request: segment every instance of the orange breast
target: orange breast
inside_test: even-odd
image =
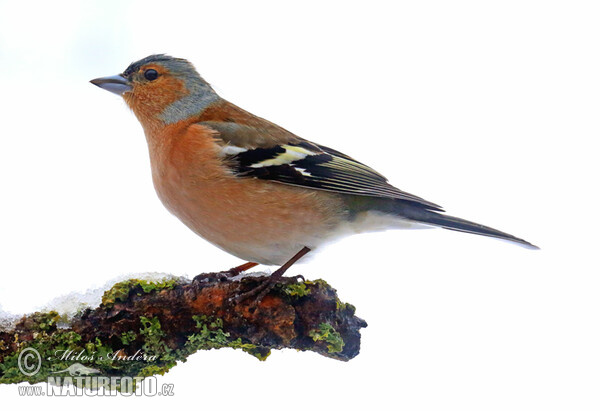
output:
[[[313,248],[326,239],[329,233],[343,220],[345,211],[342,200],[335,194],[307,189],[251,178],[242,178],[234,176],[225,165],[222,158],[218,155],[220,148],[214,139],[210,129],[195,124],[190,126],[180,125],[170,126],[153,135],[148,135],[154,184],[157,192],[164,205],[185,224],[196,233],[222,249],[245,260],[268,264],[283,264],[304,246]]]

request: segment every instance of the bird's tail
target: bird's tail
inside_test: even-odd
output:
[[[441,227],[446,229],[497,238],[510,241],[532,249],[538,249],[538,247],[527,241],[496,229],[463,219],[444,214],[441,208],[433,209],[427,205],[413,202],[393,199],[377,198],[362,196],[347,197],[348,205],[351,214],[356,214],[366,211],[378,211],[387,214],[414,221],[427,225]]]
[[[529,248],[538,249],[538,247],[527,241],[496,229],[476,223],[463,219],[414,206],[401,207],[400,215],[405,218],[420,222],[424,224],[436,226],[451,230],[475,234],[502,239],[517,243]]]

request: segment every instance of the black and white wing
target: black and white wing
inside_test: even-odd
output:
[[[389,198],[408,201],[419,204],[428,209],[442,211],[441,207],[417,196],[404,192],[389,184],[386,178],[369,167],[335,150],[304,140],[277,145],[267,148],[246,149],[230,145],[225,145],[222,152],[238,177],[253,177],[293,185],[348,194]]]

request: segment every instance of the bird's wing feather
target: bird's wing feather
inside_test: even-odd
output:
[[[258,178],[286,184],[347,194],[389,198],[408,201],[418,204],[432,210],[443,211],[440,206],[399,189],[389,184],[386,178],[371,168],[338,151],[302,139],[290,133],[293,138],[286,138],[286,142],[266,144],[261,147],[245,147],[232,143],[240,141],[240,133],[261,133],[252,127],[244,125],[235,126],[235,123],[216,127],[208,122],[199,124],[210,127],[219,133],[216,137],[222,147],[221,153],[226,163],[238,177]],[[253,141],[260,141],[259,137],[253,136]]]

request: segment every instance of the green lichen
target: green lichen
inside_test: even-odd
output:
[[[163,375],[170,370],[171,366],[166,366],[148,365],[140,370],[137,376],[143,378],[148,377],[154,375]]]
[[[341,302],[337,297],[336,299],[336,309],[339,311],[349,311],[349,315],[354,315],[356,310],[355,306],[349,303],[345,303]]]
[[[321,323],[318,330],[311,330],[308,335],[316,342],[319,341],[324,341],[327,343],[328,353],[337,353],[342,351],[345,344],[339,332],[336,331],[334,327],[330,324],[326,323]]]
[[[137,334],[133,331],[128,331],[121,334],[121,341],[123,344],[124,345],[128,345],[132,342],[137,338]]]
[[[152,280],[150,281],[142,280],[138,280],[139,284],[142,288],[145,293],[149,293],[153,291],[165,289],[173,289],[177,283],[176,279],[163,278],[163,279]]]
[[[138,295],[145,293],[149,293],[165,289],[173,289],[177,283],[176,279],[163,278],[165,279],[150,280],[131,279],[117,283],[104,293],[102,299],[102,304],[109,306],[113,305],[117,302],[123,302],[127,300],[132,291],[136,291]]]
[[[165,335],[164,331],[163,331],[158,317],[147,318],[141,315],[140,320],[141,326],[140,331],[140,335],[144,338],[145,342],[142,347],[145,352],[159,354],[166,353],[170,353],[171,349],[167,345],[162,339]]]
[[[44,313],[36,313],[28,317],[22,325],[26,330],[30,331],[33,339],[28,341],[20,340],[15,333],[15,342],[18,346],[18,350],[12,354],[4,357],[0,365],[0,383],[14,383],[25,381],[32,383],[46,381],[47,377],[58,371],[68,368],[74,362],[69,359],[70,353],[78,353],[83,350],[82,356],[87,355],[85,348],[81,344],[82,337],[77,333],[73,331],[56,329],[56,323],[60,317],[57,312],[52,311]],[[35,375],[28,376],[22,373],[19,368],[19,355],[27,348],[33,348],[40,354],[41,364],[39,371]]]
[[[321,279],[313,280],[312,281],[308,280],[302,282],[289,284],[285,284],[279,285],[280,289],[284,294],[293,298],[300,298],[309,295],[311,292],[311,288],[322,288],[327,289],[331,288],[326,281]]]
[[[325,280],[321,279],[316,279],[318,280],[307,280],[303,282],[304,284],[311,285],[318,287],[327,288],[331,288],[327,282]]]
[[[163,340],[164,334],[157,318],[140,318],[141,326],[139,336],[134,332],[130,331],[121,335],[121,342],[125,345],[138,338],[143,338],[144,360],[123,360],[128,355],[121,351],[114,352],[110,344],[96,337],[93,341],[83,341],[82,336],[71,330],[56,329],[56,320],[59,316],[55,311],[47,313],[36,313],[27,318],[23,325],[25,329],[32,333],[33,339],[28,341],[21,341],[16,333],[15,340],[19,347],[17,351],[3,358],[0,364],[0,383],[16,383],[25,381],[31,383],[45,382],[50,377],[56,378],[70,376],[64,371],[76,363],[99,370],[101,375],[115,375],[147,377],[158,373],[162,374],[176,364],[175,356]],[[35,374],[30,376],[23,374],[19,368],[19,355],[27,348],[33,348],[40,354],[41,364],[39,371]],[[86,381],[83,378],[81,383],[85,385]],[[111,389],[121,389],[117,386]]]
[[[184,348],[187,355],[203,349],[218,349],[227,347],[237,349],[241,349],[250,354],[263,361],[270,355],[270,350],[250,343],[244,343],[241,338],[231,339],[230,333],[224,332],[222,319],[203,315],[192,317],[196,323],[196,327],[200,331],[189,336]]]
[[[254,346],[252,347],[241,347],[242,350],[246,352],[255,357],[261,361],[265,361],[269,356],[271,354],[271,350],[268,348],[259,346],[255,346],[252,344],[244,344],[250,346]],[[242,339],[237,339],[240,340]]]
[[[60,321],[61,317],[56,311],[51,311],[47,312],[37,312],[27,317],[24,323],[24,327],[32,331],[47,331],[56,326],[56,324]]]
[[[281,285],[281,289],[285,295],[296,298],[300,298],[310,294],[310,289],[306,287],[306,283],[302,282],[301,283]]]
[[[25,328],[32,332],[33,339],[28,341],[20,340],[18,334],[14,336],[19,348],[16,352],[3,358],[0,364],[0,383],[16,383],[26,381],[31,383],[46,382],[50,376],[60,381],[60,377],[70,376],[64,371],[75,363],[79,363],[87,367],[96,369],[104,376],[118,375],[144,378],[152,375],[165,373],[180,361],[185,361],[189,355],[201,349],[217,349],[227,347],[242,350],[264,361],[270,353],[269,349],[249,343],[243,342],[241,338],[232,339],[229,333],[223,331],[223,321],[219,318],[203,316],[193,316],[197,331],[189,335],[187,341],[182,349],[171,349],[166,341],[166,334],[162,327],[158,317],[140,317],[140,327],[138,332],[130,331],[121,334],[119,338],[124,348],[136,340],[140,344],[144,359],[132,360],[127,357],[136,355],[110,343],[97,337],[92,341],[83,341],[82,336],[73,331],[58,329],[56,323],[59,316],[56,312],[36,313],[27,319]],[[35,375],[26,376],[19,370],[18,355],[27,347],[35,348],[42,358],[41,367]],[[82,379],[81,384],[87,384],[86,380]],[[121,389],[117,386],[110,389]]]

